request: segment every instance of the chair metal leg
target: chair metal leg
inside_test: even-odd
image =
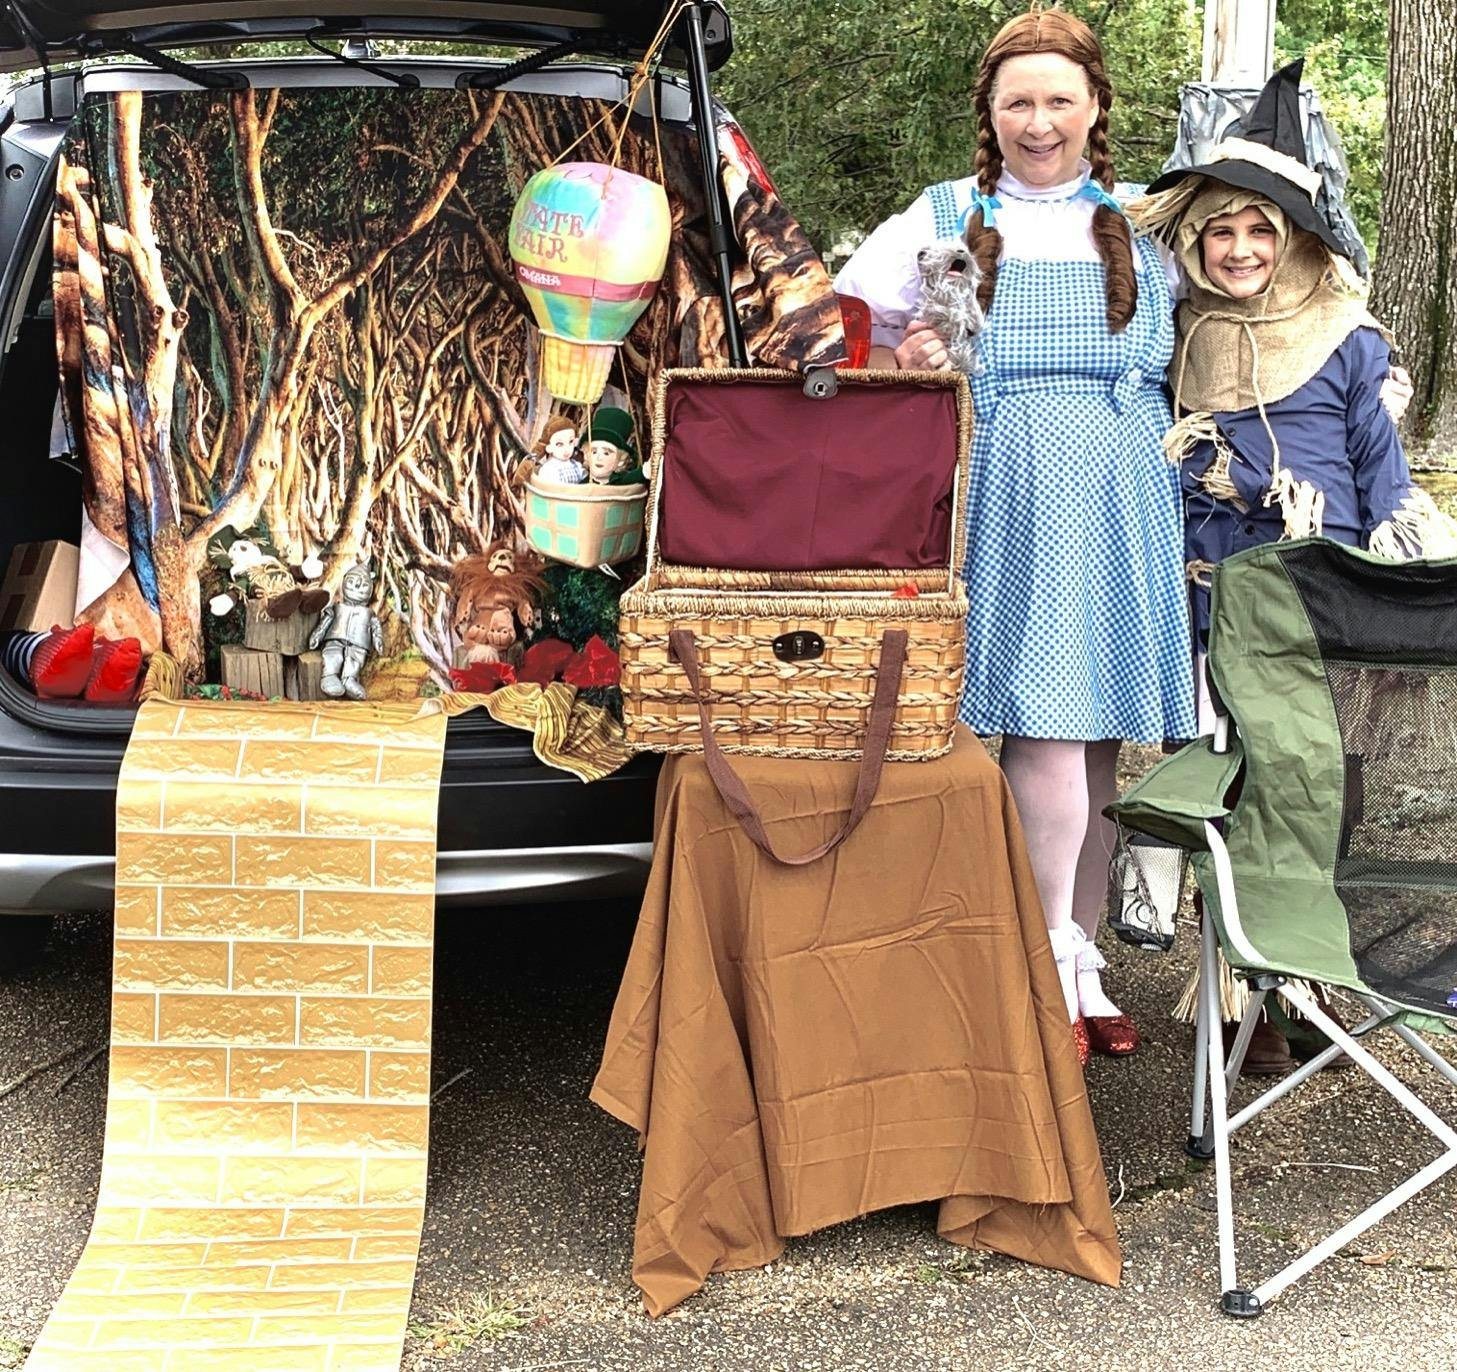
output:
[[[1251,1040],[1263,1011],[1268,992],[1264,990],[1253,990],[1231,1048],[1226,1067],[1226,1093],[1232,1091],[1236,1082]]]
[[[1232,1182],[1229,1154],[1229,1135],[1227,1109],[1227,1086],[1220,1015],[1218,978],[1214,955],[1218,940],[1212,919],[1206,911],[1202,922],[1201,1003],[1203,1014],[1203,1037],[1207,1058],[1215,1168],[1217,1226],[1218,1230],[1221,1307],[1228,1315],[1250,1317],[1261,1313],[1258,1299],[1236,1287],[1237,1260],[1233,1224]]]
[[[1195,1004],[1195,1049],[1190,1128],[1185,1150],[1189,1157],[1208,1162],[1213,1156],[1213,1143],[1206,1117],[1206,1095],[1208,1067],[1204,986],[1209,974],[1207,951],[1208,946],[1204,928],[1207,921],[1201,919],[1201,946]]]
[[[1439,1116],[1377,1060],[1357,1039],[1323,1011],[1313,995],[1287,987],[1285,997],[1332,1040],[1333,1046],[1345,1051],[1351,1059],[1445,1145],[1445,1152],[1251,1292],[1244,1293],[1257,1311],[1299,1279],[1414,1195],[1457,1166],[1457,1131]],[[1379,1003],[1366,1002],[1376,1013]]]
[[[1430,1065],[1435,1068],[1451,1085],[1457,1086],[1457,1066],[1435,1051],[1424,1038],[1404,1024],[1394,1023],[1390,1027]],[[1358,999],[1371,1011],[1374,1020],[1383,1020],[1397,1012],[1397,1008],[1389,1005],[1378,998],[1367,995],[1358,995]],[[1353,1032],[1359,1037],[1361,1030]]]

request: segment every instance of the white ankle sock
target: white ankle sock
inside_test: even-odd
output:
[[[1080,949],[1084,946],[1086,937],[1080,926],[1073,923],[1061,928],[1049,930],[1049,939],[1057,966],[1070,1024],[1080,1015],[1077,963]]]
[[[1101,981],[1101,971],[1107,964],[1097,948],[1091,941],[1085,941],[1078,951],[1076,961],[1076,991],[1080,1012],[1087,1018],[1115,1017],[1122,1013],[1118,1006],[1105,994]]]

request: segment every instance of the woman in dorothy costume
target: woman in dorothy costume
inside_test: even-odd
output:
[[[980,297],[989,316],[972,385],[977,414],[969,508],[967,679],[961,717],[978,733],[1003,735],[1002,762],[1022,818],[1080,1055],[1133,1053],[1139,1035],[1101,985],[1102,960],[1094,945],[1114,836],[1100,812],[1116,793],[1115,769],[1122,739],[1154,742],[1191,736],[1196,725],[1185,556],[1179,469],[1165,457],[1165,435],[1172,422],[1163,381],[1174,348],[1173,297],[1188,288],[1175,257],[1147,238],[1134,239],[1110,192],[1114,180],[1107,133],[1112,94],[1098,42],[1080,20],[1056,10],[1025,14],[1004,25],[983,56],[975,91],[979,128],[974,176],[934,186],[868,237],[837,278],[836,289],[869,302],[874,326],[874,365],[937,369],[950,365],[943,339],[915,317],[920,289],[916,254],[930,243],[966,237],[982,273]],[[1412,392],[1403,374],[1381,387],[1381,400],[1398,419]]]
[[[1094,945],[1113,837],[1100,811],[1116,797],[1116,762],[1123,739],[1150,742],[1193,735],[1195,714],[1178,474],[1165,458],[1161,440],[1172,422],[1163,384],[1174,341],[1170,276],[1153,242],[1136,240],[1112,196],[1107,114],[1114,99],[1099,44],[1085,23],[1059,10],[1020,15],[1001,28],[982,58],[974,94],[979,127],[974,176],[932,187],[867,238],[836,279],[836,289],[868,301],[880,365],[935,369],[949,365],[943,340],[916,320],[919,249],[964,234],[982,274],[980,293],[988,318],[972,386],[977,418],[969,493],[967,668],[961,718],[980,735],[1002,734],[1001,760],[1024,828],[1079,1053],[1128,1054],[1138,1047],[1137,1031],[1101,985],[1102,960]]]

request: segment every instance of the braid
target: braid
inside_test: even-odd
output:
[[[977,292],[978,301],[984,313],[990,310],[994,296],[1002,239],[999,230],[984,225],[984,217],[979,211],[969,218],[965,234],[965,241],[981,274]],[[976,97],[978,116],[978,139],[974,169],[981,194],[990,197],[994,195],[1003,169],[1002,153],[992,132],[989,105],[990,81],[979,82]]]
[[[1105,205],[1099,205],[1094,212],[1091,229],[1094,242],[1105,269],[1108,326],[1113,333],[1121,333],[1132,319],[1137,303],[1137,284],[1133,261],[1131,235],[1128,223],[1123,215]],[[1108,108],[1112,99],[1111,91],[1101,87],[1097,92],[1099,99],[1099,112],[1089,136],[1089,154],[1092,178],[1111,192],[1114,182],[1113,164],[1108,144]]]

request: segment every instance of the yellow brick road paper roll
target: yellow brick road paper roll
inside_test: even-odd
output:
[[[423,1219],[427,1160],[436,815],[447,716],[411,704],[229,704],[152,700],[141,706],[118,786],[116,920],[108,1109],[99,1206],[80,1262],[25,1365],[31,1369],[164,1370],[396,1369],[399,1365]]]

